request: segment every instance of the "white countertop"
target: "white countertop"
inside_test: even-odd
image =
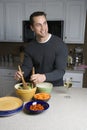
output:
[[[79,69],[75,68],[77,69],[66,69],[66,72],[71,73],[85,73],[85,69]]]
[[[40,114],[36,115],[29,115],[25,113],[22,111],[12,116],[6,117],[0,117],[0,129],[3,130],[87,130],[87,88],[71,88],[69,92],[69,93],[71,96],[71,98],[65,98],[66,92],[66,90],[62,87],[54,87],[51,96],[52,96],[50,100],[48,102],[50,106],[50,108],[46,111]]]

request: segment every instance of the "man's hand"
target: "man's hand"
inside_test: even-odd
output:
[[[46,80],[46,76],[43,74],[34,74],[32,75],[30,80],[34,82],[35,84],[43,82]]]
[[[21,81],[22,76],[23,76],[21,72],[19,71],[18,70],[15,74],[14,78],[19,81],[20,79]]]

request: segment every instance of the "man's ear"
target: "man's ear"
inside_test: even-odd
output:
[[[30,25],[31,30],[34,31],[33,27],[34,26]]]

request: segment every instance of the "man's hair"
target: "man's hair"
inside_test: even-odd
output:
[[[46,17],[46,13],[41,11],[38,11],[33,13],[30,15],[30,19],[29,22],[30,20],[30,25],[33,25],[34,21],[33,20],[34,17],[38,16],[42,16],[42,15]]]

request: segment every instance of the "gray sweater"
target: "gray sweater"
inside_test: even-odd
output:
[[[39,43],[35,40],[32,40],[26,48],[25,50],[25,54],[24,61],[22,65],[22,70],[24,71],[24,75],[27,81],[28,79],[28,82],[31,74],[31,71],[33,66],[35,67],[35,71],[36,73],[45,74],[46,76],[46,81],[51,82],[52,82],[54,86],[59,86],[63,85],[63,75],[64,75],[67,63],[68,50],[66,45],[61,39],[56,36],[52,35],[50,39],[47,42],[43,43]]]

